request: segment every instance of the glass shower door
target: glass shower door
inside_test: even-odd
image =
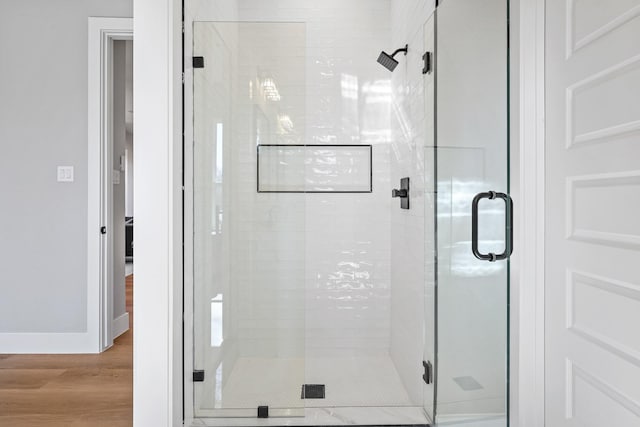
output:
[[[304,140],[305,100],[298,92],[305,82],[305,61],[301,51],[305,45],[305,24],[266,23],[195,22],[193,30],[194,132],[193,169],[194,395],[195,417],[271,417],[304,416],[304,407],[300,395],[305,376],[305,203],[302,195],[285,191],[299,183],[305,167],[303,151],[296,146]],[[271,150],[261,155],[261,146],[290,145],[289,149]],[[272,166],[287,173],[264,174]]]
[[[435,52],[436,81],[435,85],[436,135],[435,161],[436,307],[436,422],[473,422],[465,425],[500,427],[508,425],[508,301],[511,210],[509,194],[508,59],[508,9],[506,0],[447,0],[436,9]]]

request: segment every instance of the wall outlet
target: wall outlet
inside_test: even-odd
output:
[[[57,181],[60,182],[73,182],[74,180],[74,167],[72,166],[58,166],[57,169]]]

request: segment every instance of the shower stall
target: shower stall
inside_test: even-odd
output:
[[[508,0],[448,0],[440,1],[412,0],[185,0],[185,147],[185,417],[191,425],[214,426],[301,425],[422,425],[508,426],[508,276],[512,229],[509,181]]]

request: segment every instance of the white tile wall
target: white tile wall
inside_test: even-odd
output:
[[[233,101],[229,107],[232,127],[225,142],[225,187],[226,219],[232,238],[228,244],[230,248],[230,268],[231,309],[237,316],[229,315],[239,341],[240,354],[245,356],[270,355],[292,351],[298,338],[303,337],[306,354],[345,356],[388,352],[390,340],[390,201],[389,158],[391,97],[390,74],[375,62],[380,50],[390,48],[390,0],[325,1],[320,8],[313,0],[288,0],[256,1],[240,0],[237,9],[216,10],[204,1],[191,2],[190,9],[199,21],[296,22],[304,24],[243,24],[242,30],[217,29],[225,35],[237,37],[237,46],[225,46],[233,65]],[[256,194],[255,127],[262,130],[261,143],[351,144],[371,144],[373,156],[373,193],[355,194]],[[261,102],[262,114],[256,113],[252,96],[260,96],[258,78],[266,72],[274,81],[282,98],[278,103]],[[290,119],[294,127],[285,133],[279,126],[279,115]],[[284,346],[274,346],[278,337]],[[216,61],[205,58],[205,64]]]
[[[308,27],[307,88],[307,109],[309,116],[307,131],[307,143],[373,144],[373,194],[307,195],[307,256],[306,260],[307,280],[307,355],[315,357],[329,356],[335,357],[384,354],[388,352],[390,321],[390,258],[389,249],[390,191],[389,174],[390,98],[389,75],[375,60],[380,51],[389,43],[389,0],[366,0],[344,1],[333,0],[322,3],[321,9],[314,1],[288,2],[295,5],[306,4],[310,9]]]

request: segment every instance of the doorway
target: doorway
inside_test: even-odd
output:
[[[112,115],[113,113],[111,146],[113,162],[112,166],[111,197],[111,220],[113,233],[109,242],[108,256],[112,258],[113,315],[113,340],[129,329],[129,313],[126,308],[127,287],[125,283],[127,279],[132,285],[133,265],[133,205],[134,201],[133,190],[133,40],[113,40],[113,46]]]
[[[88,263],[89,307],[96,307],[96,315],[87,327],[96,334],[96,352],[101,352],[111,347],[114,339],[129,329],[131,320],[126,307],[127,288],[125,281],[127,267],[126,258],[126,214],[133,209],[132,175],[133,163],[132,153],[133,145],[133,91],[133,20],[128,18],[89,18],[89,80],[88,189]]]

